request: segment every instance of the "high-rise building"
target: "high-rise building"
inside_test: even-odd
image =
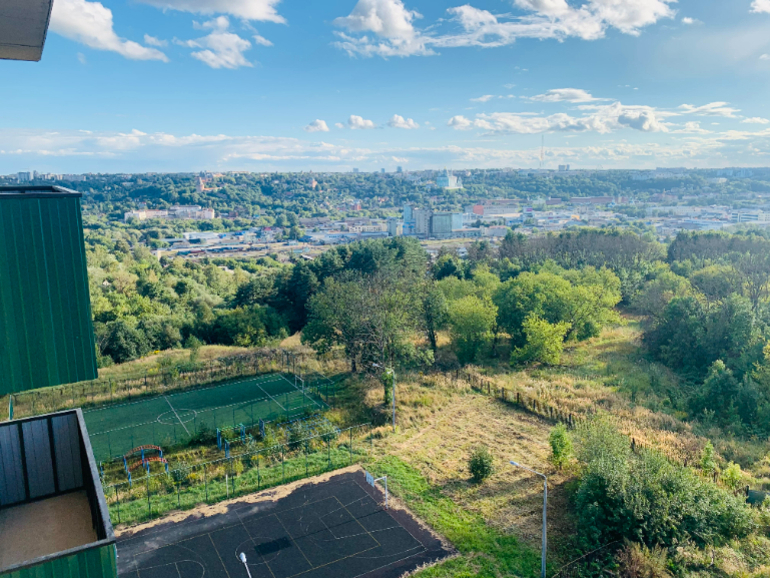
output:
[[[398,166],[397,169],[397,173],[403,173],[403,168],[402,166]]]
[[[566,172],[570,171],[570,165],[568,164],[564,165],[559,165],[558,168],[559,172]]]
[[[353,168],[353,173],[358,173],[360,172],[358,168]]]
[[[418,236],[429,236],[431,231],[431,221],[432,211],[428,209],[414,209],[413,213],[414,215],[414,233]]]
[[[33,173],[31,172],[18,172],[17,174],[17,178],[18,182],[28,182],[32,181],[33,177]]]
[[[400,236],[404,234],[404,226],[402,222],[395,218],[390,218],[387,222],[387,226],[388,234],[393,237]]]
[[[443,175],[439,175],[436,179],[436,184],[440,187],[449,190],[461,189],[463,188],[461,179],[460,179],[452,174],[446,169]]]

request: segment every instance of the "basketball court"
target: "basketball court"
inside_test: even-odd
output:
[[[424,565],[446,558],[452,553],[439,539],[404,510],[385,507],[385,498],[380,488],[369,486],[362,470],[337,474],[326,481],[304,483],[285,496],[256,502],[246,500],[228,505],[227,510],[209,517],[197,517],[181,522],[170,522],[118,538],[118,575],[123,578],[292,578],[395,578]]]

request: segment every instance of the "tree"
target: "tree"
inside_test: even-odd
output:
[[[564,339],[571,327],[569,323],[563,322],[552,324],[532,313],[524,320],[523,329],[527,341],[523,347],[514,349],[511,355],[511,361],[514,365],[519,363],[538,362],[554,365],[559,363],[564,344]]]
[[[570,437],[565,424],[559,424],[551,430],[549,437],[549,441],[552,451],[552,460],[560,469],[572,456],[573,448],[572,441]]]
[[[474,296],[467,296],[451,303],[449,311],[449,322],[453,341],[458,358],[461,363],[471,363],[476,360],[479,352],[488,340],[497,315],[497,307],[490,301],[486,301]]]
[[[413,358],[415,351],[410,339],[412,333],[417,327],[418,309],[411,292],[411,280],[385,272],[375,275],[366,275],[351,271],[337,279],[333,278],[327,279],[322,288],[308,301],[309,320],[302,334],[302,341],[322,353],[327,351],[335,345],[343,345],[353,371],[357,371],[360,365],[370,366],[373,362],[390,365]]]
[[[718,467],[716,459],[716,453],[713,444],[709,441],[708,441],[701,453],[700,466],[704,473],[711,475],[717,472]]]
[[[109,356],[117,363],[123,363],[141,357],[150,351],[145,333],[137,329],[135,325],[123,320],[119,320],[109,325],[106,341],[103,348],[102,353]]]
[[[430,284],[425,292],[422,302],[422,326],[428,339],[431,348],[435,354],[437,347],[437,332],[443,328],[447,322],[449,307],[442,291],[433,284]]]

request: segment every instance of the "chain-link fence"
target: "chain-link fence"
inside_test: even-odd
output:
[[[13,394],[14,417],[20,418],[78,407],[86,408],[124,401],[131,401],[141,397],[190,389],[236,378],[280,372],[285,372],[293,375],[310,372],[315,357],[281,349],[261,348],[241,354],[223,356],[209,361],[172,363],[167,367],[146,368],[117,379],[102,377],[96,380]],[[8,396],[1,398],[3,407],[8,407]],[[3,411],[0,420],[7,419]]]
[[[333,429],[318,435],[303,437],[290,435],[286,443],[238,454],[232,452],[230,457],[204,463],[179,465],[165,472],[147,475],[144,469],[138,469],[132,481],[104,486],[104,490],[113,524],[132,525],[157,517],[169,511],[190,509],[201,504],[211,504],[361,462],[369,455],[373,441],[369,423],[340,430]]]

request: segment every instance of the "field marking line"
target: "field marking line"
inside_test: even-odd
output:
[[[348,509],[339,499],[335,494],[334,497],[337,501],[353,520],[355,520],[357,524],[361,527],[378,546],[381,547],[382,545],[368,530],[368,529],[363,526],[358,518],[353,515]],[[376,503],[375,501],[375,505],[379,507]]]
[[[305,397],[315,404],[316,406],[321,407],[321,406],[318,402],[307,395],[305,391],[300,389],[283,375],[279,375],[292,386],[296,391],[300,391],[304,397]]]
[[[231,578],[226,566],[225,565],[221,557],[221,555],[213,540],[210,533],[207,533],[207,537],[208,536],[214,550],[215,551],[224,571],[228,578]]]
[[[293,544],[297,549],[303,556],[308,563],[311,569],[315,569],[315,567],[299,546],[297,542],[286,527],[283,522],[280,518],[277,514],[273,514],[277,520],[291,540]]]
[[[254,384],[266,395],[280,407],[283,411],[287,411],[277,400],[264,389],[259,385],[259,383]]]
[[[238,518],[241,525],[245,531],[255,549],[262,560],[262,564],[266,566],[270,573],[273,578],[276,578],[274,572],[265,558],[256,548],[257,545],[248,528],[241,517],[239,511],[235,510],[236,515]]]
[[[186,427],[184,423],[181,419],[177,411],[166,396],[164,396],[164,398],[178,420],[180,424],[184,429],[187,434],[190,435],[189,431]]]

